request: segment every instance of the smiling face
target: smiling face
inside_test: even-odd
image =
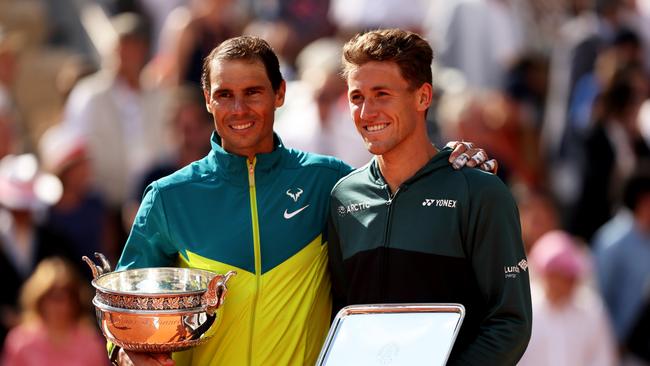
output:
[[[204,91],[207,109],[213,116],[216,130],[222,140],[222,147],[227,151],[234,154],[248,157],[252,160],[257,153],[267,153],[273,151],[273,126],[275,109],[284,103],[285,85],[283,81],[275,93],[262,61],[245,59],[229,60],[214,59],[211,63],[209,76],[210,82],[210,91]]]
[[[368,150],[374,155],[384,155],[400,147],[416,140],[419,134],[426,133],[424,119],[426,110],[431,102],[431,85],[426,83],[414,90],[403,77],[397,64],[393,62],[385,62],[371,61],[357,67],[350,71],[347,78],[348,88],[348,97],[351,113],[357,129],[364,141]]]

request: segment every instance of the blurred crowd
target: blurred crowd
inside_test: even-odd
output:
[[[370,160],[349,114],[345,85],[339,74],[341,45],[352,35],[365,29],[398,27],[419,32],[429,40],[435,52],[434,72],[435,104],[427,120],[431,141],[441,147],[449,140],[470,140],[499,161],[499,175],[517,197],[531,274],[534,312],[533,337],[521,365],[650,365],[650,0],[408,0],[112,0],[0,0],[0,279],[6,284],[0,296],[0,365],[99,365],[93,350],[104,348],[93,326],[88,326],[90,269],[82,267],[81,256],[101,251],[115,264],[147,184],[207,154],[210,135],[214,129],[204,103],[200,83],[202,60],[216,44],[235,35],[252,34],[266,39],[278,54],[287,84],[286,104],[277,112],[275,129],[288,147],[337,156],[357,167]]]

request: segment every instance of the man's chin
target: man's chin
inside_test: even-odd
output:
[[[386,153],[387,149],[383,148],[380,144],[372,143],[366,143],[366,148],[368,151],[369,152],[374,155],[381,155],[385,153]]]

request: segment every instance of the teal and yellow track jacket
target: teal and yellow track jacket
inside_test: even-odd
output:
[[[336,159],[284,148],[277,135],[275,151],[257,156],[254,161],[228,153],[221,148],[218,136],[213,135],[211,152],[205,158],[153,183],[148,187],[117,269],[168,266],[182,266],[210,270],[221,274],[233,269],[239,273],[228,282],[229,289],[215,336],[205,346],[173,355],[178,365],[307,365],[315,362],[329,327],[331,312],[330,282],[327,267],[327,248],[323,238],[329,213],[330,191],[337,181],[351,171],[350,167]]]

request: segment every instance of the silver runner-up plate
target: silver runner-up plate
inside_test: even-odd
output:
[[[319,356],[316,366],[370,365],[374,366],[403,365],[413,366],[420,365],[445,365],[465,315],[465,307],[460,304],[434,303],[430,304],[397,304],[353,305],[341,309],[334,320]]]

